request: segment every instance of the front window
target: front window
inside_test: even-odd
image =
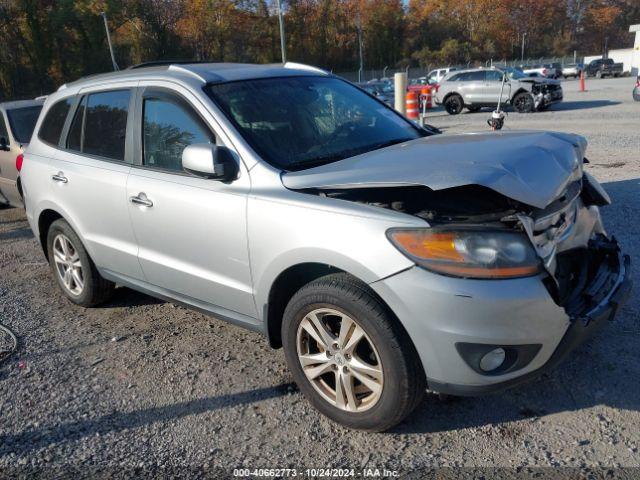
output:
[[[513,68],[509,68],[505,69],[506,74],[507,72],[508,77],[514,80],[518,80],[520,79],[527,78],[526,74],[520,70]]]
[[[38,118],[42,108],[39,104],[38,106],[25,107],[8,110],[7,114],[13,135],[17,142],[24,144],[29,143]]]
[[[298,170],[333,162],[388,146],[412,140],[430,134],[419,129],[394,111],[364,93],[350,84],[337,78],[308,76],[249,80],[210,85],[208,91],[215,102],[232,121],[249,144],[270,164],[285,170]]]
[[[143,109],[143,165],[154,168],[158,168],[178,172],[183,172],[182,163],[182,153],[187,146],[196,143],[215,143],[212,135],[200,119],[197,114],[179,100],[166,97],[155,98],[151,97],[144,100]]]

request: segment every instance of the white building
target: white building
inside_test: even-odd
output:
[[[640,74],[640,24],[630,26],[629,32],[635,32],[634,48],[611,50],[608,53],[609,58],[613,59],[614,62],[624,64],[624,71],[629,72],[634,76]],[[593,60],[602,58],[602,55],[597,55],[593,56],[586,56],[583,63],[587,64]]]

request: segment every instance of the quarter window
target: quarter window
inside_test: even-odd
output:
[[[126,132],[130,95],[128,90],[95,93],[84,96],[75,114],[67,140],[67,145],[69,149],[114,160],[123,161],[125,154],[125,148]]]
[[[71,97],[57,102],[48,110],[40,128],[38,135],[41,140],[50,144],[55,145],[59,145],[60,138],[65,121],[70,109],[72,102]]]
[[[178,100],[163,98],[145,98],[143,109],[143,162],[144,166],[182,172],[182,153],[187,146],[197,143],[215,143],[213,136],[209,130],[203,123],[195,112]]]

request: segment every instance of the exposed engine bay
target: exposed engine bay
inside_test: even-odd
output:
[[[624,263],[615,240],[607,238],[597,207],[610,204],[609,198],[599,185],[586,173],[583,177],[570,183],[562,194],[545,208],[536,208],[509,198],[489,188],[477,185],[466,185],[435,191],[425,186],[400,186],[339,189],[305,189],[305,193],[365,204],[376,207],[388,209],[422,218],[431,226],[454,225],[481,225],[488,228],[511,229],[526,233],[549,274],[544,283],[557,304],[564,307],[573,319],[588,315],[588,310],[602,300],[603,293],[611,290],[611,283],[615,282]]]

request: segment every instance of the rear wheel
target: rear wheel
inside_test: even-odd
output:
[[[282,327],[283,344],[288,365],[299,388],[316,408],[331,419],[348,427],[372,431],[387,430],[403,420],[417,405],[423,397],[426,386],[425,377],[417,354],[407,334],[367,285],[346,274],[336,274],[323,277],[306,285],[294,295],[285,310]]]
[[[60,289],[72,302],[85,307],[95,306],[107,300],[112,294],[115,288],[113,283],[102,278],[79,238],[69,224],[62,218],[52,223],[47,234],[47,248],[50,265]]]
[[[534,101],[533,97],[530,93],[526,92],[521,92],[514,97],[513,104],[514,109],[519,113],[529,113],[533,111],[534,107]]]
[[[456,115],[461,113],[464,107],[464,102],[462,98],[459,94],[452,94],[444,101],[444,105],[445,109],[448,113],[452,115]]]

